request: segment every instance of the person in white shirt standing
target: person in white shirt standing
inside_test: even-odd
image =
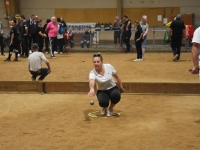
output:
[[[147,22],[147,16],[145,15],[143,15],[141,20],[140,25],[143,31],[143,35],[142,50],[142,59],[145,59],[145,55],[146,45],[146,41],[148,32],[148,28],[149,26]]]
[[[200,27],[198,27],[195,31],[193,36],[192,43],[193,43],[192,50],[192,58],[194,66],[191,70],[190,68],[190,72],[193,74],[198,74],[199,72],[199,68],[200,70],[199,66],[200,56],[198,50],[198,49],[200,46]],[[199,76],[200,78],[200,73]]]
[[[51,70],[50,65],[48,60],[44,55],[42,52],[38,52],[39,48],[38,44],[36,43],[35,42],[32,46],[33,53],[30,56],[29,54],[28,61],[28,69],[32,76],[32,81],[35,81],[37,77],[38,76],[40,75],[39,79],[38,80],[38,81],[42,81],[47,75],[51,73]],[[42,68],[42,59],[45,62],[48,68]]]
[[[108,64],[103,64],[103,58],[101,54],[95,54],[94,53],[93,58],[94,69],[90,72],[89,77],[89,84],[90,90],[88,94],[91,97],[95,95],[94,85],[96,84],[97,90],[97,96],[99,103],[100,107],[102,107],[101,115],[106,115],[106,111],[108,117],[113,115],[113,107],[119,102],[121,98],[121,93],[123,93],[125,91],[123,87],[122,82],[116,71],[112,65]],[[119,86],[119,88],[117,87],[113,77],[115,77]],[[110,102],[111,100],[111,104]]]

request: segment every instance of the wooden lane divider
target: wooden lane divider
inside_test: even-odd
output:
[[[36,82],[28,81],[0,81],[0,92],[34,92],[51,93],[55,92],[56,93],[62,92],[67,93],[85,93],[89,92],[89,83],[87,82],[40,82],[34,81]],[[200,83],[173,83],[153,82],[124,82],[123,85],[125,89],[125,93],[134,93],[132,94],[140,93],[149,94],[147,93],[154,94],[200,94]]]

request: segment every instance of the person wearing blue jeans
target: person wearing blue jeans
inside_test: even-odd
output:
[[[42,81],[47,75],[51,73],[50,65],[48,60],[44,55],[42,52],[38,52],[39,47],[37,43],[34,43],[32,46],[33,53],[28,57],[28,67],[30,74],[31,72],[32,77],[31,77],[33,82],[34,81],[35,81],[38,75],[39,76],[40,76],[38,80],[38,81]],[[41,61],[43,60],[45,62],[48,68],[42,68],[42,63]]]
[[[87,28],[86,27],[85,31],[82,36],[82,41],[80,42],[81,48],[84,48],[84,44],[86,43],[88,49],[90,46],[90,33],[89,33]]]

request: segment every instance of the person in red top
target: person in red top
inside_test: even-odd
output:
[[[54,15],[51,19],[51,22],[47,24],[46,29],[46,31],[48,34],[50,45],[50,54],[51,58],[56,58],[54,54],[54,50],[55,52],[57,48],[57,39],[58,29],[58,25],[57,20],[55,16]]]

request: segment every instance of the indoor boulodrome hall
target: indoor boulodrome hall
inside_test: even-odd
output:
[[[137,150],[199,150],[200,144],[200,74],[199,70],[200,54],[200,0],[194,0],[59,0],[0,0],[0,127],[0,150]]]

